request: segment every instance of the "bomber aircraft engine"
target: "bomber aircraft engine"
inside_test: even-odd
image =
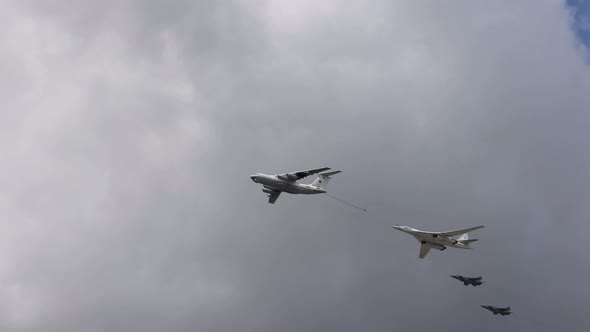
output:
[[[431,243],[430,246],[431,248],[441,250],[441,251],[446,249],[446,247],[442,245],[436,244]]]

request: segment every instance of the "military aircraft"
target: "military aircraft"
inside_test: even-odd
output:
[[[331,176],[342,171],[337,170],[321,173],[330,169],[328,166],[319,168],[301,171],[272,175],[258,173],[249,177],[255,182],[263,185],[262,191],[268,194],[270,204],[274,204],[282,192],[293,194],[318,194],[327,193],[326,188]],[[317,179],[310,184],[304,184],[298,183],[296,182],[308,176],[314,174],[319,174]]]
[[[484,283],[481,276],[476,278],[464,277],[465,276],[455,275],[451,275],[451,277],[463,282],[464,285],[466,286],[470,284],[474,286],[474,287],[480,285]]]
[[[468,239],[468,233],[470,232],[484,227],[485,226],[480,226],[444,232],[430,232],[418,230],[407,226],[394,225],[391,227],[414,236],[421,244],[419,258],[424,258],[432,248],[440,250],[445,250],[447,246],[456,248],[467,249],[473,249],[468,245],[472,242],[477,241],[477,239]],[[452,237],[462,234],[459,238],[455,239]]]
[[[481,307],[482,307],[493,312],[494,315],[498,315],[499,314],[503,316],[508,315],[512,314],[511,313],[510,311],[511,309],[510,307],[502,308],[495,307],[488,305],[481,305]]]

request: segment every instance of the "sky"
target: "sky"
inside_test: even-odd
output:
[[[588,3],[550,0],[513,2],[471,1],[303,1],[7,0],[0,2],[0,146],[0,330],[9,332],[204,331],[448,331],[462,329],[521,331],[582,330],[590,325],[587,309],[590,291],[585,285],[590,271],[586,240],[590,230],[590,149],[590,72],[587,43],[580,35],[585,21],[575,9]],[[327,186],[331,195],[368,209],[364,213],[324,196],[282,195],[273,206],[248,175],[260,172],[272,174],[324,166],[342,170]],[[423,260],[418,259],[419,242],[390,227],[394,223],[435,232],[484,224],[485,228],[472,233],[474,250],[433,251]],[[484,276],[485,284],[476,288],[463,286],[448,275]],[[512,307],[513,315],[498,317],[479,307],[484,304]]]
[[[590,1],[586,0],[567,0],[566,2],[573,14],[573,28],[577,36],[582,43],[587,47],[590,43]]]

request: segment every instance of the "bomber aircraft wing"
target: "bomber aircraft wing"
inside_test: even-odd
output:
[[[471,232],[475,230],[483,228],[485,226],[477,226],[473,227],[461,229],[451,231],[441,232],[439,234],[445,235],[449,237],[453,237],[458,235],[462,235],[462,234]]]
[[[461,229],[449,231],[434,232],[428,231],[423,231],[417,230],[414,232],[421,234],[425,234],[444,235],[450,237],[452,237],[466,233],[472,232],[473,231],[485,227],[483,226],[476,226],[474,227],[473,227]]]
[[[429,252],[431,248],[431,246],[427,243],[423,243],[425,244],[421,244],[419,256],[419,258],[424,258]]]

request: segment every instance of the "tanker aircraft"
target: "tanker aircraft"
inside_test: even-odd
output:
[[[273,175],[258,173],[249,177],[255,182],[263,185],[262,191],[268,195],[270,204],[274,204],[282,192],[293,194],[304,194],[308,195],[313,194],[319,194],[326,193],[326,187],[332,176],[342,171],[336,170],[320,173],[331,169],[328,167],[322,167],[320,168],[307,170]],[[304,184],[296,182],[308,176],[314,174],[319,174],[315,181],[310,184]]]

